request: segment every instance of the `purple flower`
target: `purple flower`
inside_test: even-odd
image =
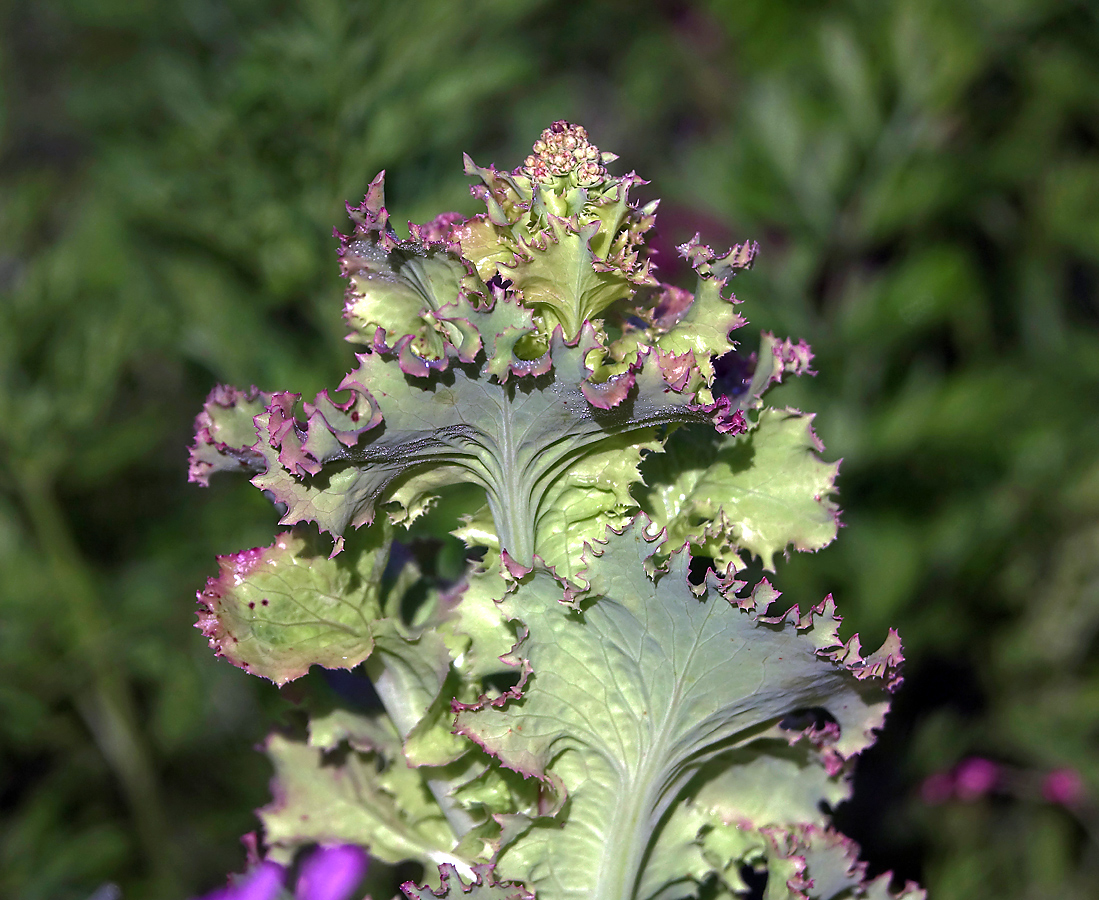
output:
[[[205,895],[201,900],[274,900],[283,885],[285,873],[283,867],[272,862],[264,862],[243,879],[226,887]]]
[[[352,845],[319,848],[304,862],[297,882],[295,894],[296,900],[347,900],[358,885],[367,869],[367,855],[361,848]]]
[[[367,855],[361,848],[351,845],[318,848],[306,858],[302,865],[295,891],[295,900],[348,900],[366,872],[368,861]],[[285,883],[286,872],[282,866],[272,862],[263,862],[246,876],[242,876],[226,887],[212,892],[196,900],[275,900]]]
[[[1042,785],[1042,795],[1049,802],[1068,807],[1075,806],[1081,802],[1085,792],[1082,778],[1076,770],[1069,768],[1062,768],[1050,772],[1044,779]]]
[[[975,757],[963,761],[957,767],[954,774],[955,789],[959,798],[964,801],[973,801],[989,793],[997,784],[1000,779],[1000,767],[995,763],[985,758]]]

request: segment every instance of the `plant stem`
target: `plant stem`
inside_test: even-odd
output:
[[[366,671],[387,713],[404,741],[418,721],[419,715],[400,689],[399,681],[390,674],[381,659],[373,654],[366,662]],[[476,824],[471,816],[457,804],[450,795],[452,784],[445,778],[427,778],[426,783],[458,840]]]
[[[641,864],[652,835],[649,825],[652,802],[649,791],[633,789],[631,785],[623,791],[608,832],[605,850],[592,894],[592,900],[628,900],[633,896],[640,873]],[[643,784],[651,783],[642,777],[638,783]]]
[[[510,484],[506,486],[513,496],[497,500],[491,493],[487,494],[489,507],[499,537],[501,550],[506,550],[511,559],[528,568],[533,566],[534,554],[534,511],[530,503],[529,494],[525,494]]]
[[[523,479],[529,475],[519,463],[517,437],[513,432],[511,399],[514,389],[512,385],[508,395],[509,402],[504,404],[501,419],[501,443],[500,450],[503,477],[501,486],[502,496],[495,496],[490,490],[487,494],[488,503],[499,538],[501,550],[505,550],[512,559],[526,567],[533,566],[534,554],[535,509],[532,503],[533,483],[523,484]]]

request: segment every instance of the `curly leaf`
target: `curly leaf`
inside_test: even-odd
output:
[[[675,293],[662,295],[654,309],[653,320],[655,343],[663,349],[680,355],[690,350],[700,359],[719,357],[733,348],[730,333],[746,324],[746,320],[735,311],[736,298],[731,294],[726,298],[722,291],[735,274],[750,267],[759,250],[756,242],[735,245],[724,257],[716,257],[709,247],[699,244],[697,235],[692,241],[679,248],[680,254],[689,259],[697,274],[695,297],[687,304]]]
[[[367,546],[334,560],[316,549],[316,541],[296,530],[279,535],[270,547],[248,550],[218,558],[219,572],[198,596],[200,610],[196,626],[209,638],[211,647],[233,664],[281,685],[305,674],[312,665],[351,670],[369,656],[374,646],[376,620],[379,615],[379,584],[388,554],[388,545],[379,532],[367,533]]]
[[[464,679],[478,681],[488,675],[509,671],[512,663],[502,661],[505,657],[509,658],[520,637],[516,627],[501,610],[499,605],[511,586],[500,566],[473,573],[464,585],[456,591],[438,628],[440,632],[453,646],[454,666]]]
[[[851,795],[850,781],[841,770],[831,774],[821,762],[818,746],[804,735],[787,733],[776,727],[747,746],[721,755],[702,768],[688,789],[686,801],[677,805],[661,827],[659,839],[646,865],[639,895],[660,897],[666,892],[693,893],[695,885],[715,871],[733,893],[748,890],[739,870],[765,858],[770,831],[810,823],[822,826],[826,823],[821,804],[835,805]]]
[[[762,405],[761,395],[772,385],[781,383],[787,375],[801,376],[805,374],[812,375],[817,374],[809,367],[814,356],[808,344],[804,341],[794,342],[789,338],[779,341],[771,332],[762,332],[759,353],[753,354],[754,368],[751,378],[740,399],[739,404],[743,409],[759,409]]]
[[[659,895],[716,872],[731,892],[748,892],[740,871],[743,866],[764,865],[773,853],[775,835],[807,828],[822,831],[827,825],[822,806],[832,807],[850,797],[852,785],[845,769],[831,770],[820,753],[832,736],[826,733],[790,732],[777,727],[747,746],[719,756],[704,767],[688,790],[687,800],[676,807],[662,827],[656,850],[646,865],[641,895]],[[771,858],[769,886],[780,897],[784,869],[792,873],[800,868],[788,860],[778,863]],[[843,868],[846,872],[854,861],[853,856]],[[822,873],[814,871],[814,880]],[[854,853],[853,843],[847,849]]]
[[[667,530],[665,546],[671,549],[689,541],[696,552],[714,558],[720,572],[731,564],[742,569],[741,550],[759,557],[766,569],[773,570],[774,556],[791,546],[800,551],[815,551],[831,543],[838,531],[838,508],[831,498],[839,463],[823,463],[817,455],[823,448],[811,428],[813,416],[767,408],[761,411],[756,426],[748,433],[734,436],[703,434],[694,429],[679,430],[665,445],[665,454],[650,456],[642,470],[648,486],[641,495],[641,505],[656,527]]]
[[[700,244],[697,237],[679,248],[680,254],[689,259],[697,274],[695,293],[664,283],[651,299],[652,308],[645,315],[647,327],[641,328],[626,323],[622,337],[609,348],[611,357],[620,360],[633,359],[640,346],[653,346],[676,356],[692,355],[708,384],[713,376],[712,360],[734,349],[731,333],[747,322],[734,308],[738,301],[731,293],[727,298],[722,291],[737,271],[750,268],[759,247],[755,242],[736,245],[724,257],[716,258],[709,247]]]
[[[497,226],[508,226],[517,222],[529,206],[532,194],[529,179],[510,173],[497,171],[494,166],[483,168],[476,165],[468,154],[463,154],[464,170],[467,175],[476,175],[483,183],[472,188],[470,193],[486,202],[488,221]]]
[[[412,240],[398,241],[390,226],[384,204],[384,172],[373,181],[361,206],[347,209],[357,225],[352,236],[341,236],[341,273],[348,278],[344,315],[353,332],[350,339],[384,350],[397,350],[405,361],[425,374],[428,367],[446,367],[448,343],[457,349],[460,357],[470,362],[479,348],[477,335],[447,322],[448,318],[463,318],[471,308],[470,296],[487,294],[487,288],[473,272],[471,265],[445,243],[433,241],[444,233],[443,225],[437,222],[414,230]]]
[[[496,881],[492,867],[487,865],[473,866],[474,879],[468,884],[463,882],[456,868],[449,864],[444,864],[439,867],[441,886],[437,891],[428,887],[420,886],[410,881],[401,885],[401,890],[409,900],[438,900],[449,897],[453,890],[455,897],[463,897],[472,900],[534,900],[534,895],[521,886],[513,883]],[[452,878],[456,884],[451,884]]]
[[[654,438],[646,441],[643,434],[629,433],[609,439],[599,448],[588,453],[551,486],[540,504],[536,527],[538,536],[537,553],[542,561],[559,575],[568,578],[574,577],[584,544],[603,539],[607,527],[620,529],[629,523],[638,506],[629,488],[641,480],[638,470],[645,451],[659,450],[661,442]],[[491,514],[487,506],[465,519],[464,526],[452,532],[471,546],[486,546],[496,550],[500,549]]]
[[[328,756],[322,748],[276,734],[270,735],[265,749],[275,768],[272,802],[258,811],[264,830],[270,858],[287,864],[297,849],[310,844],[355,844],[365,847],[371,855],[390,864],[415,859],[431,871],[444,862],[454,864],[469,872],[470,862],[453,854],[456,838],[420,771],[408,767],[401,756],[399,736],[389,727],[386,743],[364,752],[351,748]],[[375,731],[374,740],[387,733],[383,719]]]
[[[644,182],[632,173],[623,177],[610,177],[603,165],[617,157],[600,152],[589,140],[584,128],[558,121],[544,131],[523,165],[510,174],[478,167],[466,157],[466,173],[479,176],[483,184],[473,191],[486,202],[487,213],[452,229],[451,236],[484,279],[500,274],[521,294],[524,303],[538,311],[545,336],[560,325],[568,339],[573,339],[587,320],[596,320],[615,302],[632,296],[637,287],[655,284],[642,238],[654,223],[655,202],[641,209],[629,203],[629,189]]]
[[[703,768],[711,779],[718,757],[762,739],[791,712],[807,709],[826,709],[837,723],[813,764],[839,772],[844,760],[870,744],[886,710],[886,685],[866,679],[865,660],[836,663],[838,621],[829,602],[805,615],[765,616],[773,591],[764,582],[753,597],[740,600],[711,574],[699,598],[687,582],[688,554],[673,554],[670,570],[648,580],[643,565],[654,550],[640,522],[588,555],[587,589],[576,592],[582,613],[560,603],[561,585],[545,573],[532,573],[501,605],[529,628],[530,638],[517,649],[530,678],[509,695],[459,710],[455,729],[478,742],[504,765],[568,793],[560,820],[548,816],[533,819],[500,851],[500,873],[535,885],[541,899],[625,897],[643,879],[646,859],[659,857],[660,823]],[[725,757],[725,765],[737,765],[739,757]]]
[[[285,506],[282,524],[311,521],[339,538],[350,528],[373,522],[377,503],[395,500],[408,505],[396,518],[409,519],[427,503],[427,490],[439,480],[467,481],[484,487],[500,543],[516,561],[528,566],[542,550],[553,557],[556,526],[548,498],[571,475],[581,483],[598,475],[584,470],[588,455],[624,445],[621,435],[633,434],[636,445],[646,445],[652,425],[720,420],[724,411],[695,403],[692,394],[669,382],[664,359],[657,353],[645,354],[626,372],[606,383],[592,383],[585,359],[599,344],[589,324],[575,343],[567,343],[558,329],[541,364],[554,379],[510,379],[501,385],[462,365],[421,379],[407,376],[377,352],[358,356],[360,365],[340,386],[366,398],[380,413],[382,424],[359,434],[356,446],[339,448],[313,478],[287,469],[280,435],[300,435],[301,426],[287,431],[275,427],[275,405],[255,420],[261,436],[253,448],[267,467],[251,481]],[[585,511],[590,528],[580,537],[597,540],[609,520]],[[613,477],[628,486],[632,464],[613,470]],[[617,488],[608,493],[617,505],[625,493]],[[290,461],[302,458],[295,445]],[[575,545],[578,533],[574,527],[569,540]]]
[[[766,895],[767,900],[864,900],[925,900],[927,894],[910,883],[897,895],[888,889],[891,875],[887,873],[869,882],[866,878],[866,865],[857,860],[857,846],[849,839],[834,830],[814,825],[803,825],[789,829],[772,829],[767,832],[766,862],[770,873]]]
[[[618,268],[607,266],[596,267],[591,243],[599,237],[600,221],[594,221],[583,226],[549,215],[549,228],[530,241],[521,238],[514,262],[500,266],[501,272],[522,296],[524,304],[531,306],[541,314],[547,333],[559,324],[570,339],[577,335],[585,321],[596,317],[611,304],[630,295],[633,281]]]
[[[334,751],[343,743],[358,751],[366,752],[375,751],[392,754],[397,746],[397,739],[392,722],[384,717],[363,715],[342,707],[335,707],[321,714],[315,714],[310,718],[308,745],[326,751]]]
[[[444,639],[434,631],[413,631],[394,619],[386,619],[377,623],[375,638],[375,652],[369,660],[367,671],[377,690],[389,700],[389,691],[393,693],[392,702],[387,702],[387,711],[402,734],[406,734],[416,723],[438,694],[448,674],[451,660]]]
[[[539,557],[562,577],[573,579],[585,544],[603,539],[608,526],[619,530],[626,526],[636,511],[636,502],[630,494],[630,486],[640,481],[639,469],[643,452],[660,448],[653,431],[653,439],[643,440],[642,435],[630,434],[611,439],[603,448],[589,454],[552,487],[543,502],[537,525],[539,533],[544,536],[538,545]]]
[[[481,278],[486,282],[492,279],[498,272],[501,264],[512,262],[515,255],[516,243],[510,239],[508,230],[485,215],[479,215],[471,218],[454,228],[449,238],[460,247],[462,256],[470,261]]]
[[[219,471],[240,472],[253,472],[263,467],[263,456],[252,449],[258,438],[254,417],[263,413],[272,400],[272,395],[254,387],[245,392],[230,386],[219,385],[211,392],[195,422],[196,437],[190,451],[188,480],[205,486],[209,486],[209,476]]]

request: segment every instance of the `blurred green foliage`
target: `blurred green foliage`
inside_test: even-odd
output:
[[[515,163],[549,120],[568,117],[653,182],[664,202],[658,224],[675,238],[760,239],[762,258],[736,285],[751,324],[810,340],[820,376],[784,388],[787,403],[813,409],[830,457],[844,457],[840,486],[847,527],[833,548],[788,562],[778,585],[803,604],[833,590],[849,624],[875,645],[892,624],[906,640],[909,680],[880,746],[864,763],[858,796],[840,818],[878,866],[899,866],[941,898],[1091,897],[1099,866],[1099,45],[1099,16],[1085,0],[721,0],[675,4],[504,2],[393,4],[380,1],[0,2],[0,786],[0,896],[81,900],[111,880],[130,898],[181,897],[212,886],[242,858],[236,837],[252,828],[269,773],[252,748],[284,706],[273,689],[214,659],[190,624],[192,594],[212,571],[214,554],[269,541],[274,516],[245,484],[223,483],[204,493],[182,482],[190,422],[214,382],[288,386],[309,395],[344,373],[348,360],[331,232],[379,169],[389,168],[389,206],[398,220],[472,208],[456,163],[464,149],[480,162]],[[921,779],[974,753],[1011,765],[1021,776],[992,798],[927,806],[917,792]],[[1059,765],[1079,769],[1091,795],[1070,812],[1042,800],[1039,778]],[[657,263],[674,270],[671,242]]]
[[[745,81],[709,133],[683,155],[682,194],[764,240],[760,265],[739,287],[751,322],[807,338],[817,353],[818,378],[792,386],[788,402],[815,410],[824,445],[845,461],[840,482],[848,529],[816,559],[792,559],[779,584],[799,598],[834,590],[849,619],[872,645],[890,624],[900,628],[909,656],[909,690],[881,749],[893,774],[864,781],[866,791],[909,793],[921,778],[972,753],[1030,773],[993,800],[928,808],[913,794],[857,821],[858,802],[843,820],[871,849],[923,847],[924,883],[935,897],[1091,897],[1099,870],[1099,813],[1093,795],[1073,816],[1044,804],[1036,785],[1041,774],[1060,766],[1076,768],[1093,791],[1099,786],[1099,336],[1099,20],[1095,7],[1069,3],[919,2],[830,4],[767,46],[741,3],[711,9],[733,45],[746,48]]]

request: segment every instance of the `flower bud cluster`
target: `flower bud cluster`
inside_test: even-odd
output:
[[[522,174],[527,175],[533,182],[541,184],[552,184],[560,178],[570,176],[575,183],[582,187],[593,187],[606,178],[606,170],[601,161],[602,157],[597,147],[589,142],[586,130],[580,125],[571,125],[565,121],[557,121],[543,131],[539,139],[533,145],[533,153],[527,157],[521,169]]]

